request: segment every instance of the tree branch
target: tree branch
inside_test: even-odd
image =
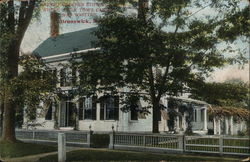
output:
[[[15,33],[15,11],[14,2],[15,1],[12,0],[8,1],[8,6],[7,11],[8,9],[8,18],[7,22],[8,21],[7,23],[11,33]]]
[[[173,55],[170,55],[170,57],[168,61],[164,75],[162,77],[161,82],[159,87],[162,87],[163,87],[166,81],[169,71],[171,59],[173,58]],[[161,97],[163,93],[164,93],[162,88],[160,88],[158,91],[157,100],[160,100]],[[182,7],[180,6],[177,12],[177,17],[176,19],[180,18],[180,14]],[[180,26],[180,24],[177,24],[175,29],[174,36],[176,35]]]
[[[25,16],[23,20],[24,21],[20,20],[20,18],[23,19],[21,18],[23,17],[19,17],[19,23],[16,31],[16,36],[17,34],[16,38],[19,44],[21,43],[25,33],[32,18],[33,13],[35,6],[36,0],[30,0],[28,4],[28,8],[27,8],[21,12],[25,12]],[[24,14],[22,13],[21,13],[19,14]]]

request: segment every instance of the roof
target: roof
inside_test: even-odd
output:
[[[183,97],[179,97],[169,96],[166,98],[172,98],[178,100],[183,100],[181,101],[192,103],[204,105],[210,105],[204,101],[197,100],[189,98]]]
[[[92,42],[98,39],[96,37],[93,33],[95,30],[96,32],[97,27],[92,27],[94,28],[90,28],[78,31],[68,33],[60,35],[54,38],[49,38],[39,45],[33,52],[33,54],[36,54],[42,57],[54,56],[57,55],[61,54],[74,52],[88,49],[93,48]]]

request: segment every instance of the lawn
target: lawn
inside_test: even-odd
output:
[[[0,142],[0,157],[3,158],[7,158],[20,157],[24,156],[37,154],[44,153],[53,152],[57,150],[57,148],[53,146],[50,146],[38,144],[24,143],[20,141],[19,141],[15,143],[4,142]]]
[[[161,160],[168,161],[219,161],[238,161],[241,159],[229,158],[202,156],[185,155],[175,154],[159,154],[140,152],[121,151],[113,150],[107,150],[87,149],[82,149],[84,150],[80,150],[69,152],[67,154],[67,161],[163,161]],[[56,162],[57,160],[57,155],[49,155],[51,156],[44,157],[40,159],[40,162]]]

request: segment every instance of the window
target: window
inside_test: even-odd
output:
[[[101,105],[100,110],[100,120],[119,120],[119,97],[117,96],[106,96],[101,100],[100,107]]]
[[[84,119],[95,120],[96,120],[96,103],[97,97],[95,96],[91,97],[87,97],[85,98],[83,103],[84,113]]]
[[[62,87],[71,86],[76,84],[76,68],[68,69],[70,68],[64,68],[60,70],[60,86]]]
[[[83,103],[85,99],[86,98],[81,98],[79,101],[79,109],[78,118],[79,120],[83,120]]]
[[[200,119],[203,123],[204,117],[204,109],[201,109],[200,112]]]
[[[53,104],[51,103],[47,111],[45,116],[45,120],[52,120],[52,110]]]
[[[135,109],[131,109],[131,120],[138,120],[138,111]]]
[[[133,100],[135,101],[131,103],[130,107],[130,111],[131,117],[130,115],[130,120],[138,120],[139,116],[139,111],[140,111],[142,107],[140,102],[139,99],[137,100]]]

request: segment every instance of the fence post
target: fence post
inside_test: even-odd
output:
[[[146,137],[147,136],[143,135],[143,146],[146,147]]]
[[[87,134],[87,143],[88,147],[91,147],[91,132],[90,130]]]
[[[180,149],[183,153],[183,136],[181,134],[178,138],[178,149]]]
[[[223,155],[223,136],[220,135],[219,138],[219,151],[220,155]]]
[[[35,131],[33,129],[32,133],[32,137],[34,141],[35,139]]]
[[[112,131],[110,134],[110,138],[109,149],[114,149],[114,133]]]
[[[63,133],[58,133],[58,161],[61,162],[66,162],[66,141],[65,134]]]
[[[186,150],[186,142],[185,133],[183,136],[183,152],[187,151]]]

